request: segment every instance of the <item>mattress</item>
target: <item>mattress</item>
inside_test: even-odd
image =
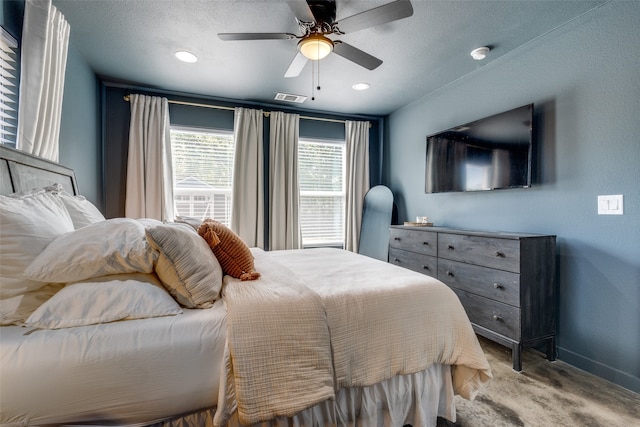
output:
[[[226,310],[222,301],[218,301],[210,309],[186,310],[180,315],[137,320],[129,320],[110,323],[56,330],[35,330],[17,326],[0,327],[0,376],[2,383],[0,390],[0,422],[4,425],[40,425],[92,420],[107,420],[124,424],[132,424],[156,420],[215,406],[217,401],[226,332]]]

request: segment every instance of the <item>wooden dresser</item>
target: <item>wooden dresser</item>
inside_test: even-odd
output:
[[[389,262],[435,277],[445,283],[458,295],[477,334],[512,348],[513,370],[521,371],[521,353],[524,348],[546,344],[546,352],[548,360],[555,360],[556,302],[555,277],[555,236],[497,232],[483,232],[437,227],[392,226],[390,230]]]

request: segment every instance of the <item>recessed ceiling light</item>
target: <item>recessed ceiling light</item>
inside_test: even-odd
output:
[[[475,49],[470,53],[470,54],[474,60],[483,60],[486,56],[490,50],[490,48],[488,47],[480,47]]]
[[[357,83],[352,86],[353,89],[356,90],[360,91],[368,89],[370,86],[368,83],[364,82],[359,82],[361,83]]]
[[[176,58],[183,62],[190,63],[194,63],[198,60],[196,56],[192,53],[185,51],[176,51],[175,54]]]

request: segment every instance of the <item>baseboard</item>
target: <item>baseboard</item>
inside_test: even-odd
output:
[[[636,393],[640,393],[640,378],[634,376],[598,362],[558,346],[557,351],[558,359],[566,363],[584,371],[590,373]]]

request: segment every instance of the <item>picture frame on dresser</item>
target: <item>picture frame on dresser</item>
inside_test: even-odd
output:
[[[511,348],[513,370],[522,371],[521,353],[526,348],[535,348],[545,345],[547,360],[554,361],[556,352],[556,315],[557,299],[555,281],[556,255],[556,235],[478,231],[441,227],[429,227],[394,225],[390,227],[389,262],[437,278],[449,286],[458,296],[477,334]]]

